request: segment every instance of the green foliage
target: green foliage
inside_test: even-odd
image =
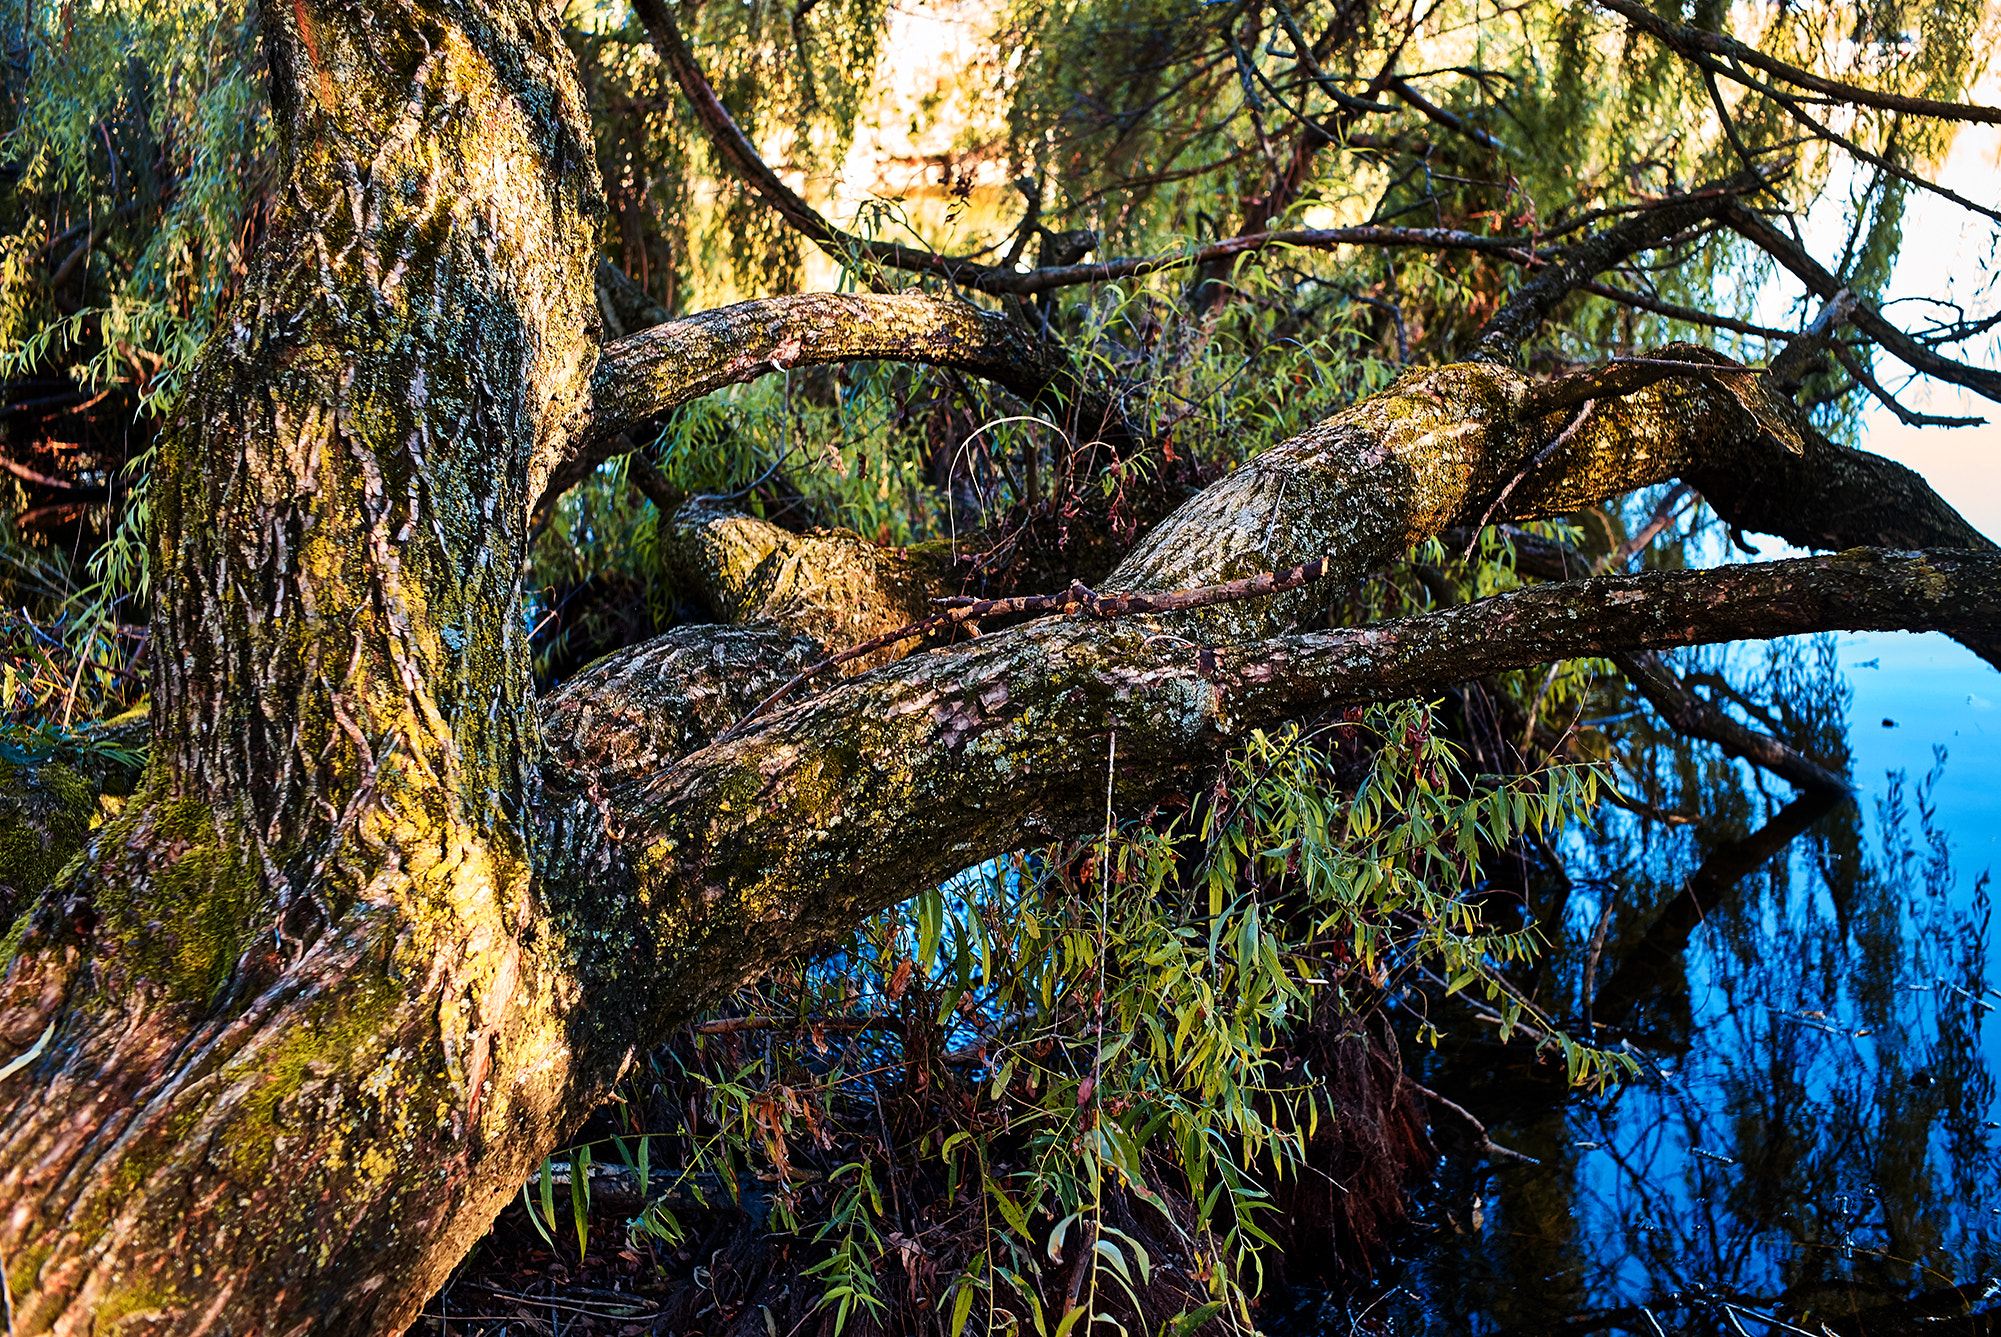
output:
[[[741,188],[712,189],[727,174],[679,97],[661,97],[664,78],[643,29],[625,5],[601,0],[575,0],[565,13],[599,134],[600,163],[617,220],[617,251],[623,267],[671,311],[685,309],[684,293],[699,292],[698,307],[796,285],[801,259],[800,243],[769,210]],[[754,2],[680,7],[676,12],[699,62],[741,126],[773,161],[788,162],[809,173],[837,165],[845,154],[874,74],[887,9],[882,0],[829,0],[803,5]]]
[[[885,1281],[916,1218],[942,1224],[926,1252],[951,1274],[955,1329],[979,1312],[999,1331],[1060,1332],[1092,1313],[1146,1316],[1162,1244],[1106,1203],[1136,1204],[1207,1289],[1177,1315],[1190,1328],[1222,1307],[1245,1316],[1272,1236],[1266,1218],[1272,1185],[1301,1172],[1320,1121],[1340,1117],[1310,1063],[1299,1063],[1295,1033],[1318,1014],[1337,1019],[1467,993],[1496,1009],[1503,1039],[1520,1030],[1582,1086],[1628,1071],[1631,1061],[1568,1040],[1509,980],[1537,949],[1536,931],[1487,925],[1473,895],[1484,857],[1584,819],[1597,795],[1593,771],[1560,764],[1523,777],[1468,776],[1422,705],[1356,711],[1341,723],[1255,734],[1198,802],[1117,822],[1095,841],[1046,848],[987,865],[866,923],[836,956],[784,970],[732,1000],[728,1015],[657,1059],[655,1070],[627,1091],[620,1151],[654,1142],[684,1149],[685,1164],[654,1184],[713,1183],[737,1200],[760,1184],[775,1233],[802,1242],[837,1325],[886,1305]],[[634,1227],[672,1242],[687,1231],[671,1207],[656,1203]],[[1065,1308],[1063,1281],[1082,1253],[1093,1299]],[[647,1108],[681,1113],[662,1126],[637,1122]],[[553,1195],[545,1187],[541,1212],[553,1235]]]
[[[8,84],[0,178],[6,182],[0,237],[0,378],[58,371],[85,390],[132,383],[146,412],[170,399],[224,303],[238,289],[244,271],[252,206],[264,188],[273,132],[258,69],[250,7],[167,0],[103,0],[81,22],[73,4],[35,6],[24,1],[7,7],[4,22],[16,64]],[[53,284],[51,271],[75,277]]]
[[[1602,773],[1561,759],[1648,753],[1646,725],[1598,726],[1633,711],[1601,662],[1576,660],[1489,683],[1522,773],[1480,774],[1445,737],[1450,713],[1409,704],[1262,733],[1179,804],[1111,815],[1099,840],[1015,854],[868,921],[833,957],[792,963],[732,1000],[727,1014],[651,1057],[608,1132],[571,1150],[566,1194],[545,1162],[522,1206],[551,1248],[587,1247],[592,1161],[624,1163],[652,1203],[635,1228],[680,1244],[688,1212],[757,1202],[841,1328],[892,1307],[920,1218],[937,1224],[948,1330],[1063,1334],[1109,1323],[1177,1334],[1247,1310],[1275,1241],[1274,1192],[1305,1169],[1314,1132],[1339,1115],[1303,1036],[1394,1012],[1424,1042],[1469,1013],[1527,1041],[1576,1087],[1612,1080],[1630,1061],[1575,1042],[1524,993],[1543,930],[1490,923],[1477,892],[1499,856],[1542,845],[1592,810]],[[1031,195],[1043,230],[1093,229],[1096,255],[1164,253],[1251,229],[1372,222],[1530,235],[1544,251],[1667,193],[1791,153],[1799,162],[1759,207],[1802,211],[1829,199],[1848,230],[1838,273],[1864,295],[1883,290],[1912,191],[1891,169],[1935,166],[1949,132],[1860,110],[1838,128],[1883,165],[1810,137],[1785,107],[1728,87],[1722,113],[1698,73],[1591,6],[1438,4],[1415,28],[1384,8],[1343,3],[1190,6],[1153,0],[1016,0],[986,13],[985,49],[924,98],[912,122],[961,118],[940,168],[942,194],[833,200],[826,185],[878,103],[888,10],[881,0],[676,7],[698,59],[747,133],[856,233],[996,259],[1011,249]],[[70,462],[111,494],[78,547],[0,536],[8,615],[0,630],[0,758],[133,763],[130,733],[90,728],[142,702],[147,442],[242,276],[271,178],[251,9],[128,0],[1,9],[11,62],[0,134],[0,372],[15,399],[37,378],[144,425],[136,450]],[[1456,359],[1519,277],[1464,253],[1271,248],[1223,266],[1162,272],[997,306],[1061,341],[1083,374],[1165,444],[1159,456],[1086,478],[1070,469],[1080,445],[1057,419],[950,374],[876,365],[786,372],[685,405],[644,446],[668,485],[792,525],[842,526],[894,546],[1090,509],[1119,532],[1143,469],[1191,483],[1213,477],[1390,381],[1405,364]],[[723,170],[623,4],[577,0],[564,13],[591,107],[611,210],[606,251],[672,313],[800,286],[807,248]],[[686,598],[661,568],[660,515],[615,460],[554,505],[527,572],[543,679],[671,625]],[[1977,71],[1978,4],[1693,7],[1778,57],[1881,88],[1957,98]],[[1335,619],[1385,617],[1517,587],[1505,533],[1488,530],[1464,558],[1432,542],[1330,610]],[[1749,315],[1760,267],[1739,245],[1705,232],[1607,278],[1673,304]],[[1534,358],[1555,365],[1685,337],[1759,360],[1763,343],[1580,295],[1542,333]],[[1534,530],[1599,554],[1624,535],[1609,512]],[[1811,749],[1833,750],[1824,717],[1738,703]],[[837,279],[847,289],[942,288],[847,256]],[[1399,69],[1476,139],[1389,97],[1378,74]],[[1822,372],[1808,390],[1830,428],[1853,410],[1845,376]],[[1346,124],[1328,85],[1394,108]],[[1687,755],[1676,778],[1685,791],[1714,782],[1722,762]],[[1775,659],[1774,673],[1803,684],[1811,666]],[[1020,234],[1024,264],[1055,239]]]
[[[195,354],[244,279],[273,146],[250,6],[104,0],[80,16],[75,5],[12,4],[0,12],[10,60],[0,111],[0,376],[10,399],[72,407],[51,441],[32,437],[32,415],[0,421],[0,452],[106,494],[79,514],[88,545],[55,543],[14,521],[0,529],[0,584],[14,609],[0,633],[7,673],[0,705],[8,747],[33,753],[88,741],[76,728],[129,710],[143,697],[139,653],[151,587],[144,535],[150,435],[170,409]]]

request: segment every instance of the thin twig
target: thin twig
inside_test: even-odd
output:
[[[1596,399],[1587,399],[1569,424],[1512,478],[1486,510],[1477,524],[1472,527],[1472,537],[1459,559],[1462,563],[1470,559],[1478,540],[1478,535],[1519,484],[1573,437],[1589,416],[1596,404]]]
[[[1455,1116],[1472,1129],[1479,1139],[1478,1149],[1491,1159],[1507,1160],[1537,1167],[1542,1163],[1537,1159],[1493,1142],[1484,1123],[1460,1105],[1417,1083],[1406,1078],[1408,1085],[1418,1094]]]

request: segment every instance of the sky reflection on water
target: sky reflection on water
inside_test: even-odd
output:
[[[1602,1096],[1565,1099],[1557,1069],[1531,1065],[1526,1048],[1475,1041],[1405,1057],[1421,1079],[1489,1121],[1495,1141],[1540,1159],[1540,1167],[1486,1165],[1452,1142],[1407,1267],[1388,1290],[1281,1319],[1282,1329],[1412,1333],[1983,1333],[2001,1330],[2001,990],[1987,870],[2001,868],[2001,675],[1944,637],[1866,634],[1680,655],[1681,671],[1708,669],[1746,688],[1767,681],[1801,706],[1785,723],[1826,746],[1846,734],[1857,801],[1838,804],[1704,915],[1657,980],[1635,971],[1619,987],[1638,997],[1601,1036],[1633,1047],[1643,1074]],[[1555,937],[1540,996],[1576,1025],[1584,1014],[1578,986],[1601,909],[1613,903],[1598,981],[1601,1002],[1660,912],[1714,847],[1754,832],[1795,797],[1785,785],[1664,737],[1648,743],[1659,807],[1702,814],[1696,823],[1671,828],[1612,809],[1595,835],[1576,835],[1563,850],[1571,887],[1544,890],[1537,917]]]

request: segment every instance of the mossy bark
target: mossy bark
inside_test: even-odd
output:
[[[98,787],[70,767],[59,763],[31,765],[0,761],[0,940],[11,940],[10,930],[32,896],[54,882],[61,872],[79,852],[98,812]]]
[[[0,1085],[0,1240],[18,1333],[392,1331],[405,1324],[542,1153],[602,1092],[621,1056],[579,1052],[570,952],[537,910],[530,817],[540,747],[519,589],[529,503],[586,418],[595,356],[595,239],[601,200],[588,125],[554,13],[524,0],[379,7],[343,0],[267,4],[262,23],[286,154],[283,204],[249,295],[204,355],[155,473],[157,601],[152,763],[141,790],[29,914],[5,975],[0,1054],[38,1056]]]
[[[1662,572],[1542,586],[1442,612],[1354,629],[1208,646],[1147,619],[1052,618],[966,645],[919,655],[839,685],[661,767],[639,768],[600,798],[616,829],[583,805],[563,824],[572,858],[627,883],[628,927],[615,931],[618,969],[648,982],[622,1001],[666,1024],[684,1017],[688,999],[713,996],[771,961],[830,943],[859,917],[1031,839],[1086,830],[1102,818],[1111,735],[1117,734],[1117,783],[1125,802],[1144,803],[1256,727],[1371,701],[1430,693],[1474,677],[1563,657],[1850,628],[2001,630],[2001,553],[1968,551],[1903,554],[1858,550],[1840,555],[1698,572]],[[608,751],[626,726],[608,720],[594,747]],[[655,679],[664,712],[682,688]],[[627,719],[655,715],[627,694]],[[573,719],[585,702],[565,697],[564,710]]]

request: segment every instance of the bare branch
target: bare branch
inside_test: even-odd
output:
[[[1493,135],[1466,122],[1461,118],[1426,99],[1399,76],[1387,80],[1387,87],[1413,108],[1438,125],[1475,142],[1488,149],[1510,156],[1515,156],[1514,150]]]
[[[1567,296],[1583,284],[1638,251],[1658,245],[1703,220],[1715,217],[1741,194],[1763,188],[1792,165],[1789,158],[1768,168],[1741,172],[1721,182],[1673,198],[1563,249],[1532,279],[1519,288],[1481,330],[1475,359],[1496,362],[1513,362],[1525,342]]]
[[[1796,332],[1755,324],[1668,302],[1652,296],[1621,289],[1599,282],[1586,282],[1578,285],[1578,290],[1636,309],[1692,324],[1781,341],[1796,337]]]
[[[1772,361],[1770,370],[1774,389],[1790,397],[1796,396],[1802,382],[1820,356],[1833,343],[1837,329],[1846,322],[1855,304],[1854,297],[1845,287],[1825,302],[1813,321]]]
[[[1849,316],[1850,323],[1871,339],[1916,370],[1971,389],[1994,401],[2001,402],[2001,374],[1947,359],[1887,321],[1872,304],[1859,300]],[[1811,292],[1824,299],[1831,299],[1845,286],[1803,249],[1760,216],[1733,200],[1726,202],[1719,215],[1723,221],[1800,278]]]
[[[1981,417],[1934,415],[1921,413],[1908,409],[1891,394],[1852,351],[1837,344],[1831,347],[1832,354],[1854,381],[1865,388],[1901,422],[1909,426],[1929,426],[1956,427],[1984,425],[1987,420]]]
[[[1881,109],[1976,123],[2001,124],[2001,109],[1884,92],[1829,79],[1779,61],[1750,46],[1722,34],[1668,22],[1635,0],[1596,0],[1602,7],[1613,11],[1680,54],[1692,56],[1698,53],[1726,57],[1794,84],[1842,101]]]
[[[1211,265],[1271,248],[1328,249],[1345,246],[1416,248],[1435,251],[1462,250],[1490,255],[1531,269],[1545,262],[1535,254],[1536,238],[1527,236],[1495,236],[1455,229],[1361,226],[1321,229],[1288,229],[1255,233],[1143,257],[1129,257],[1033,270],[1018,274],[997,274],[976,284],[982,291],[1028,295],[1065,287],[1148,275],[1193,266]]]

